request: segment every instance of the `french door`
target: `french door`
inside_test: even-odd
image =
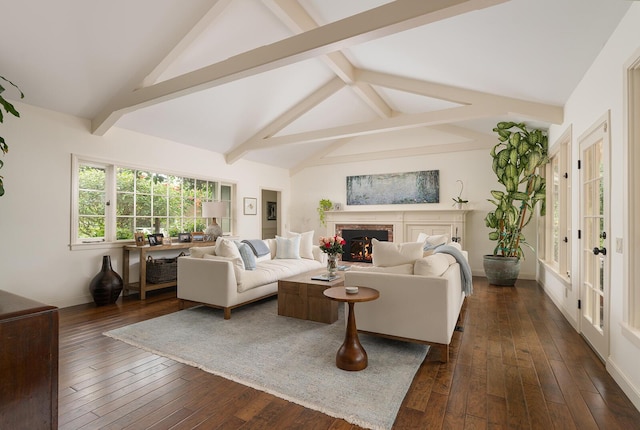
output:
[[[580,138],[580,158],[581,162],[580,173],[581,228],[580,253],[581,258],[580,301],[580,329],[582,334],[602,360],[606,360],[609,353],[609,250],[609,224],[608,219],[609,207],[609,123],[608,116],[599,122],[586,134]]]

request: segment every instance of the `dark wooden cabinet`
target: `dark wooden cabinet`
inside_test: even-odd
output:
[[[58,350],[59,317],[57,308],[0,290],[0,429],[56,429],[58,418]]]

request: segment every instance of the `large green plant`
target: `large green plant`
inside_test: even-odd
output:
[[[12,104],[3,97],[2,94],[5,90],[5,89],[0,82],[0,105],[6,112],[15,116],[16,117],[20,117],[19,113]],[[0,136],[0,149],[4,155],[7,153],[9,148],[4,138]],[[1,80],[11,85],[17,89],[20,95],[20,98],[24,98],[24,95],[18,86],[2,76],[0,76],[0,80]],[[3,176],[0,175],[0,196],[4,196]],[[0,110],[0,123],[3,123],[4,119],[4,115],[1,108]],[[0,169],[3,167],[4,163],[1,159],[0,162]]]
[[[548,163],[548,143],[546,134],[542,130],[529,128],[523,123],[501,122],[492,130],[498,134],[499,143],[492,149],[493,170],[501,184],[505,187],[505,191],[491,190],[493,199],[487,199],[496,206],[495,210],[488,213],[485,219],[486,226],[494,230],[489,233],[489,239],[497,242],[492,254],[510,257],[523,258],[522,244],[533,250],[532,246],[527,243],[522,231],[531,220],[535,212],[536,206],[539,202],[541,216],[545,213],[546,184],[538,169]]]

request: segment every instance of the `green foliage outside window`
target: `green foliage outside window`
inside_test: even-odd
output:
[[[202,218],[201,208],[203,201],[216,200],[218,183],[209,181],[162,174],[141,170],[116,167],[115,172],[115,232],[117,240],[129,240],[134,238],[134,232],[153,233],[157,226],[165,236],[177,237],[180,232],[205,231],[208,221]],[[79,167],[78,178],[78,238],[105,238],[105,221],[111,214],[107,195],[108,167],[95,167],[83,164]]]

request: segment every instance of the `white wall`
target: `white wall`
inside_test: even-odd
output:
[[[625,201],[626,163],[623,145],[626,131],[624,127],[624,95],[623,90],[624,64],[640,55],[640,4],[633,4],[624,18],[565,106],[565,123],[550,129],[550,142],[554,143],[569,126],[573,124],[572,158],[575,162],[579,157],[578,139],[586,131],[609,109],[611,114],[611,178],[610,191],[611,202],[608,261],[610,265],[611,281],[609,333],[610,337],[610,355],[607,359],[607,368],[639,409],[640,407],[640,368],[637,364],[640,354],[640,349],[622,335],[623,312],[628,299],[623,295],[624,285],[623,273],[624,255],[615,251],[615,238],[624,238],[624,205],[619,202]],[[575,327],[578,323],[577,301],[579,296],[579,276],[574,275],[572,288],[565,296],[564,287],[545,267],[541,265],[541,279],[547,292],[564,310],[567,317]],[[573,192],[574,210],[572,216],[572,224],[579,227],[579,187],[575,186]],[[572,273],[579,274],[578,245],[574,239]],[[572,173],[572,183],[579,184],[579,173],[576,169]]]
[[[5,165],[0,172],[4,177],[6,193],[0,200],[0,288],[48,304],[63,307],[92,301],[88,288],[89,282],[101,267],[102,256],[109,254],[115,270],[121,274],[122,248],[70,251],[71,153],[79,154],[158,170],[229,181],[237,183],[237,200],[239,204],[234,208],[237,221],[235,234],[253,238],[261,238],[261,211],[255,216],[242,215],[242,197],[256,197],[260,201],[262,187],[282,190],[282,200],[286,206],[290,200],[288,171],[242,160],[233,165],[227,165],[221,155],[180,144],[116,128],[111,129],[103,138],[89,133],[89,121],[16,102],[21,118],[7,118],[0,131],[10,147],[10,151],[3,159]]]
[[[503,187],[496,181],[491,166],[492,160],[488,149],[410,157],[315,167],[306,169],[292,177],[291,228],[295,231],[315,230],[317,235],[334,234],[321,227],[316,209],[320,199],[327,198],[334,202],[342,203],[344,210],[362,210],[389,209],[389,206],[346,206],[346,177],[356,175],[407,172],[423,170],[440,170],[440,204],[393,205],[393,209],[403,210],[420,209],[451,209],[453,204],[452,198],[458,196],[459,190],[458,178],[464,182],[463,198],[469,200],[468,208],[466,234],[462,244],[469,253],[470,265],[474,275],[484,276],[482,256],[493,252],[495,244],[488,239],[489,229],[485,226],[484,217],[494,206],[486,200],[491,197],[489,190]],[[535,257],[529,250],[525,250],[526,257],[521,266],[521,278],[526,279],[535,279],[536,264]],[[531,242],[535,244],[535,226],[531,223],[525,234]]]

